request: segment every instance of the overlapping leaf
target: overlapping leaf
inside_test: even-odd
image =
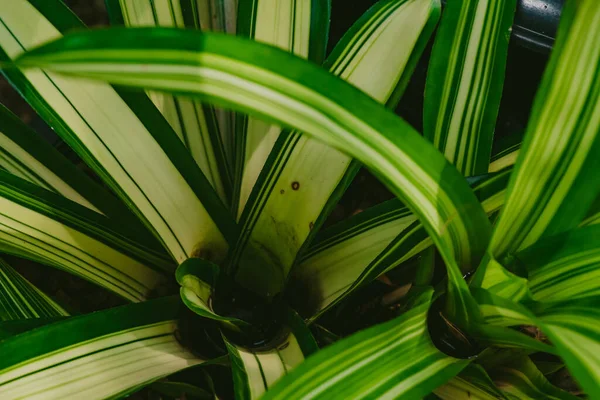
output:
[[[233,240],[236,234],[235,224],[209,183],[170,126],[144,94],[118,92],[109,85],[58,76],[35,69],[26,70],[10,69],[4,71],[10,81],[57,132],[81,157],[120,197],[155,234],[179,262],[195,253],[210,251],[216,259],[223,257],[228,245],[226,239]],[[16,0],[10,6],[0,9],[0,58],[6,61],[17,57],[25,51],[46,41],[61,37],[64,31],[83,28],[78,19],[59,0]]]
[[[146,384],[162,377],[205,361],[191,353],[180,345],[174,335],[177,325],[179,300],[176,296],[148,302],[122,307],[78,317],[74,317],[32,330],[0,342],[0,397],[4,399],[24,398],[45,400],[70,398],[102,399],[125,395],[141,385]]]

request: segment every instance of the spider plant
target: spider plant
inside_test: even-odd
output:
[[[0,55],[5,76],[65,143],[83,160],[102,184],[79,170],[5,109],[0,110],[0,233],[1,251],[73,273],[122,297],[132,304],[73,317],[6,263],[1,263],[0,399],[119,398],[150,384],[164,396],[215,397],[212,383],[200,384],[209,365],[231,370],[233,393],[241,399],[351,398],[577,398],[550,383],[553,373],[566,368],[590,398],[600,398],[600,312],[598,170],[600,162],[600,12],[596,0],[570,0],[563,11],[559,33],[521,144],[491,154],[516,0],[449,0],[443,10],[439,0],[380,0],[354,24],[328,55],[329,0],[106,0],[113,27],[88,31],[60,0],[14,0],[0,10]],[[320,322],[378,281],[393,275],[403,277],[404,286],[386,294],[393,316],[348,334]],[[325,228],[324,223],[362,166],[371,172],[397,197]],[[429,40],[434,41],[426,78],[423,134],[393,112]],[[544,337],[523,333],[534,326]]]

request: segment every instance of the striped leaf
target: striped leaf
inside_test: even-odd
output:
[[[469,333],[480,345],[502,349],[510,349],[514,350],[521,349],[525,350],[529,353],[536,352],[544,352],[550,354],[557,355],[557,350],[552,346],[516,330],[507,327],[487,325],[488,324],[481,324],[472,327]]]
[[[543,331],[556,347],[561,357],[565,362],[570,372],[590,398],[600,398],[600,327],[598,323],[600,319],[600,296],[594,296],[545,306],[540,310],[536,310]]]
[[[142,385],[205,361],[191,353],[180,345],[175,337],[179,304],[178,297],[169,297],[140,304],[130,305],[56,322],[0,342],[0,397],[7,400],[21,398],[46,400],[72,398],[99,399],[112,398],[124,395]]]
[[[361,285],[370,282],[378,276],[398,266],[432,244],[423,227],[399,200],[391,200],[363,212],[318,234],[314,244],[306,253],[297,268],[293,271],[290,281],[293,290],[298,291],[295,298],[310,299],[307,312],[314,319]],[[491,214],[502,206],[505,190],[511,171],[507,170],[473,180],[472,184],[474,193],[479,199],[486,213]]]
[[[448,0],[432,52],[425,89],[424,122],[424,133],[466,177],[488,172],[494,130],[502,93],[510,33],[517,0]]]
[[[74,34],[37,50],[18,60],[21,67],[38,67],[135,86],[188,93],[226,104],[238,109],[266,116],[304,132],[348,153],[363,163],[415,212],[434,241],[446,263],[450,278],[448,315],[463,324],[469,319],[468,308],[474,307],[459,267],[467,270],[477,265],[488,240],[490,224],[484,211],[465,180],[452,165],[408,124],[353,87],[310,63],[274,48],[234,37],[155,28],[151,29],[104,30]]]
[[[486,257],[482,263],[486,267],[478,269],[469,285],[474,288],[482,288],[488,290],[498,296],[517,302],[527,299],[531,299],[531,294],[529,290],[527,279],[519,276],[509,271],[502,265],[492,258]]]
[[[467,398],[475,400],[493,400],[502,399],[507,400],[507,397],[499,390],[483,368],[476,364],[470,364],[455,377],[451,379],[446,383],[433,391],[438,398],[445,400],[453,400]]]
[[[238,12],[238,35],[277,47],[320,64],[323,60],[328,37],[329,26],[330,0],[240,0]],[[236,122],[236,176],[237,190],[234,200],[234,209],[240,217],[253,187],[271,151],[281,132],[281,127],[274,125],[260,118],[240,114]]]
[[[318,229],[357,171],[359,163],[353,163],[351,157],[309,136],[293,131],[280,135],[258,179],[242,216],[243,233],[237,247],[233,262],[239,282],[258,282],[264,285],[253,290],[277,293],[284,284],[300,249],[304,246],[311,233]],[[430,0],[385,0],[372,7],[352,28],[336,47],[325,65],[331,72],[357,87],[378,101],[394,108],[437,21],[440,11],[439,2]],[[264,267],[259,272],[261,279],[256,279],[255,266],[258,262]],[[373,69],[386,65],[378,74],[372,74]],[[402,45],[398,44],[397,37],[403,37]]]
[[[428,291],[421,298],[422,303],[394,320],[370,328],[355,334],[327,347],[308,359],[265,394],[264,399],[341,398],[363,399],[368,398],[421,398],[454,376],[467,365],[467,361],[453,358],[441,353],[432,343],[427,330],[426,318],[431,299],[432,291]]]
[[[234,388],[236,399],[242,400],[259,398],[272,387],[282,378],[303,362],[305,358],[318,350],[317,345],[303,320],[293,311],[289,309],[286,322],[290,333],[274,347],[269,349],[251,349],[242,347],[225,340],[228,349],[233,371]]]
[[[528,272],[529,287],[534,299],[538,301],[559,301],[583,297],[600,295],[600,226],[592,225],[543,239],[515,256],[517,261],[525,266]]]
[[[497,172],[515,164],[517,160],[521,146],[520,141],[516,144],[510,145],[493,155],[488,168],[488,172],[491,173]]]
[[[111,220],[58,194],[46,190],[3,171],[0,171],[0,244],[3,251],[63,269],[108,289],[131,301],[141,301],[160,285],[166,283],[165,273],[174,269],[173,263],[160,252],[156,252],[151,246],[153,242],[144,245],[123,234],[124,230],[119,221]]]
[[[525,325],[535,325],[536,317],[526,306],[494,294],[484,289],[478,288],[472,288],[471,290],[478,304],[485,323],[494,326],[500,326],[507,327]]]
[[[148,98],[144,94],[119,92],[107,84],[62,77],[36,69],[21,70],[11,69],[5,72],[8,78],[55,130],[80,156],[119,196],[156,235],[177,261],[182,261],[192,254],[210,250],[216,259],[223,258],[228,246],[226,239],[236,237],[236,228],[226,209],[182,143]],[[61,37],[65,30],[82,29],[81,23],[60,0],[16,0],[11,7],[0,10],[0,58],[7,60],[14,59],[27,50],[47,41]]]
[[[197,0],[198,14],[201,29],[205,31],[220,32],[232,34],[236,34],[237,28],[238,0]],[[223,145],[231,165],[234,166],[235,154],[235,121],[236,117],[235,113],[223,108],[215,108],[222,138]]]
[[[5,321],[18,320],[32,318],[50,318],[54,317],[67,316],[68,314],[63,308],[23,277],[8,264],[4,261],[0,259],[0,321]]]
[[[510,184],[508,198],[495,229],[490,246],[491,254],[502,263],[506,257],[535,243],[539,238],[559,233],[578,226],[600,190],[600,184],[596,172],[600,166],[600,104],[600,43],[596,39],[600,34],[600,9],[594,0],[572,1],[563,9],[558,37],[551,59],[538,92],[520,155]]]
[[[226,202],[231,189],[231,178],[222,143],[222,139],[214,109],[199,102],[193,101],[188,98],[175,96],[162,92],[149,91],[148,95],[192,154],[194,159],[221,199]],[[192,0],[108,0],[112,3],[109,7],[112,24],[123,24],[130,27],[149,26],[200,28],[200,19],[198,5]]]
[[[579,398],[552,385],[544,376],[532,361],[527,357],[518,357],[503,365],[493,369],[490,374],[495,383],[507,397],[518,399],[534,399],[575,400]]]
[[[90,209],[122,221],[132,228],[137,226],[137,235],[149,236],[139,222],[122,203],[94,182],[75,166],[39,135],[29,128],[7,109],[0,105],[0,169],[4,169],[12,174],[46,189],[60,194]]]
[[[600,329],[597,322],[600,317],[600,296],[593,296],[560,302],[548,303],[534,303],[529,305],[530,309],[519,304],[494,295],[482,289],[475,289],[474,294],[486,322],[501,326],[535,325],[541,329],[555,347],[558,354],[565,362],[570,372],[591,398],[600,397],[600,358],[596,355],[600,354]]]

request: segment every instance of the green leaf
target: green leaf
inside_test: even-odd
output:
[[[529,309],[519,304],[492,294],[482,289],[474,289],[474,294],[486,322],[492,324],[500,326],[533,325],[537,326],[546,334],[560,356],[565,362],[570,372],[576,379],[588,395],[594,398],[600,396],[600,358],[596,355],[600,354],[600,329],[597,323],[600,317],[600,296],[596,296],[551,303],[533,303],[528,305]]]
[[[197,0],[196,2],[190,1],[191,5],[197,5],[197,12],[201,29],[205,31],[220,32],[232,34],[236,34],[237,27],[238,7],[239,0]],[[235,113],[229,110],[220,108],[215,108],[215,110],[219,124],[222,137],[223,145],[231,165],[234,166],[235,154],[235,121],[236,117]]]
[[[115,29],[73,34],[28,54],[19,60],[20,67],[37,67],[129,85],[192,94],[268,117],[314,136],[350,154],[362,162],[418,215],[445,260],[451,278],[448,317],[464,323],[469,319],[467,309],[474,307],[459,268],[469,269],[477,265],[488,242],[490,224],[484,211],[464,179],[453,166],[408,124],[356,89],[315,66],[280,50],[242,39],[223,35],[198,34],[192,31],[141,28],[123,30]]]
[[[600,319],[600,296],[596,296],[550,304],[542,306],[540,310],[536,310],[543,331],[556,347],[569,370],[590,398],[600,398],[600,327],[598,323]]]
[[[510,299],[511,301],[518,302],[524,299],[530,299],[531,296],[528,285],[528,280],[509,271],[492,258],[487,258],[481,263],[487,267],[478,269],[470,283],[471,287],[480,287],[494,293],[494,295]]]
[[[371,208],[319,233],[312,248],[308,250],[299,264],[293,271],[289,282],[297,297],[308,300],[307,313],[315,318],[361,285],[370,282],[378,276],[398,266],[432,244],[424,228],[401,202],[394,199]],[[502,206],[506,187],[511,170],[507,169],[499,173],[482,176],[472,181],[473,191],[480,201],[485,211],[490,214]]]
[[[515,164],[517,160],[521,146],[521,142],[511,145],[502,150],[496,154],[493,155],[487,172],[492,173],[497,172]]]
[[[189,150],[198,165],[222,200],[227,203],[231,188],[231,178],[214,109],[199,102],[193,101],[188,98],[174,96],[166,93],[149,91],[148,95]],[[185,0],[110,0],[111,19],[113,24],[122,21],[127,26],[135,27],[142,26],[157,26],[187,28],[200,28],[200,19],[196,3]]]
[[[488,172],[494,130],[502,93],[510,33],[517,0],[476,1],[472,0],[449,0],[443,14],[432,52],[425,89],[424,122],[424,133],[466,177]]]
[[[240,0],[238,12],[238,35],[277,47],[320,64],[323,59],[328,38],[330,6],[330,0]],[[239,114],[236,123],[236,150],[237,162],[236,181],[237,185],[233,205],[238,217],[240,217],[252,190],[267,159],[281,132],[282,128],[258,117]]]
[[[0,321],[17,320],[31,318],[49,318],[63,316],[69,315],[63,308],[23,277],[8,264],[0,258]]]
[[[26,70],[11,69],[4,72],[11,82],[55,130],[80,156],[119,196],[156,235],[177,261],[182,261],[195,253],[210,250],[216,259],[223,258],[228,246],[227,240],[233,241],[237,234],[237,227],[211,186],[170,126],[146,96],[140,93],[117,91],[107,84],[64,77],[34,69]],[[61,37],[63,32],[75,29],[82,30],[83,26],[60,0],[15,0],[11,7],[0,10],[0,58],[8,61],[17,57],[25,51],[47,41]]]
[[[264,167],[261,162],[262,171],[242,214],[243,233],[236,247],[236,252],[232,262],[236,267],[236,279],[247,284],[254,284],[257,292],[277,293],[283,286],[301,248],[307,244],[312,232],[318,229],[357,171],[358,163],[353,163],[352,158],[322,142],[296,131],[282,133],[274,146]],[[325,64],[331,73],[344,79],[375,99],[391,108],[395,106],[436,23],[440,12],[439,2],[430,0],[385,0],[375,5],[357,22],[336,47]],[[387,66],[376,75],[371,72],[380,65]],[[397,43],[397,37],[403,37],[402,46]],[[256,271],[256,264],[264,265],[260,271]],[[247,188],[253,181],[242,184]]]
[[[142,301],[160,285],[166,283],[165,272],[173,270],[174,264],[160,252],[156,252],[151,246],[153,242],[145,245],[130,239],[131,235],[118,221],[114,221],[58,194],[47,190],[0,170],[0,242],[3,251],[63,269],[106,288],[131,301]]]
[[[444,400],[453,400],[466,398],[476,400],[488,400],[507,399],[505,395],[499,390],[483,368],[476,364],[470,364],[455,377],[451,379],[445,384],[434,390],[435,395]]]
[[[316,352],[318,347],[304,321],[291,309],[287,313],[285,323],[290,330],[289,334],[274,347],[270,345],[268,349],[251,349],[236,345],[224,338],[229,352],[234,378],[234,389],[237,399],[255,399],[260,397],[280,379],[302,363],[306,357]]]
[[[532,246],[523,251],[516,254],[516,262],[521,264],[527,269],[529,285],[534,300],[545,302],[566,300],[583,297],[600,295],[600,225],[591,225],[540,240]]]
[[[69,317],[61,317],[32,318],[25,319],[21,319],[4,321],[0,322],[0,341],[4,340],[6,339],[42,326],[43,326],[59,321],[64,320]]]
[[[472,288],[471,290],[476,301],[483,316],[484,322],[491,325],[508,327],[522,325],[530,325],[535,324],[535,315],[527,308],[523,305],[505,298],[496,295],[484,289],[478,288]]]
[[[534,399],[575,400],[579,398],[552,385],[544,376],[532,361],[527,357],[520,357],[493,369],[490,374],[494,382],[505,394],[511,398],[522,399]]]
[[[265,394],[264,399],[337,398],[421,398],[456,374],[467,365],[468,361],[452,358],[440,352],[432,343],[427,330],[426,315],[430,304],[432,291],[428,290],[421,298],[421,304],[393,320],[362,331],[331,345],[315,354],[279,382]]]
[[[42,327],[0,342],[0,392],[3,398],[60,399],[75,397],[90,399],[103,399],[125,394],[139,386],[205,361],[195,356],[180,345],[174,335],[180,303],[178,297],[169,297],[144,303],[120,307],[83,316],[71,318]]]
[[[90,209],[120,220],[125,224],[137,227],[137,235],[148,236],[139,222],[116,198],[94,182],[84,173],[63,156],[51,145],[38,134],[25,125],[22,121],[5,107],[0,105],[0,169],[4,169],[14,175],[62,195]]]
[[[596,39],[600,34],[600,9],[594,0],[568,2],[562,13],[558,36],[549,65],[546,71],[532,111],[522,149],[511,180],[506,204],[497,223],[490,246],[490,252],[501,263],[517,251],[530,246],[543,236],[548,236],[569,230],[579,225],[600,190],[600,183],[596,172],[600,167],[600,98],[600,44]]]
[[[479,324],[470,329],[469,334],[482,345],[489,346],[493,346],[497,348],[520,349],[524,349],[530,352],[543,352],[556,355],[557,353],[556,349],[549,345],[516,330],[506,327],[489,325],[485,324]]]

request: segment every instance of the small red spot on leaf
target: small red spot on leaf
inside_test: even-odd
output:
[[[294,191],[295,189],[295,191],[299,190],[300,184],[299,182],[295,181],[294,181],[291,186]]]

